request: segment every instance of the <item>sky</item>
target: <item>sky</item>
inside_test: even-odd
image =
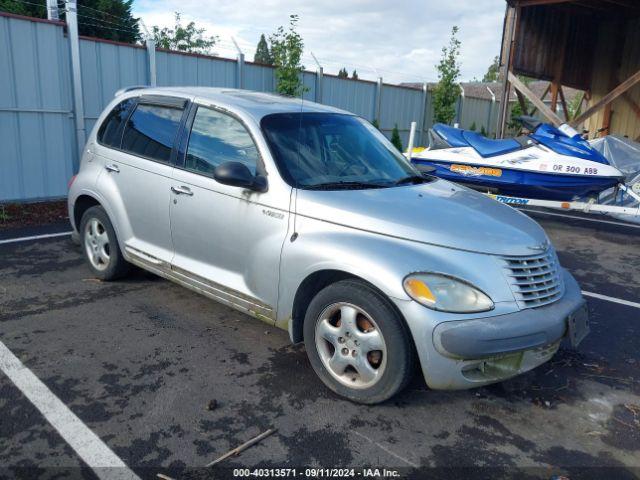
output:
[[[216,35],[221,39],[213,51],[218,55],[235,58],[234,38],[244,53],[246,60],[253,60],[256,45],[262,32],[268,37],[280,25],[288,25],[290,13],[299,15],[298,31],[305,42],[304,67],[315,72],[316,65],[310,54],[314,54],[322,64],[324,72],[336,74],[344,65],[350,73],[356,69],[360,78],[373,79],[380,77],[389,83],[437,81],[436,65],[440,59],[442,47],[448,43],[451,29],[456,24],[460,29],[458,36],[462,43],[460,59],[462,81],[481,79],[494,58],[499,52],[505,8],[505,0],[319,0],[313,1],[255,0],[134,0],[132,13],[142,19],[149,30],[152,25],[172,26],[174,12],[180,12],[185,23],[194,20],[197,26],[206,28],[208,34]]]

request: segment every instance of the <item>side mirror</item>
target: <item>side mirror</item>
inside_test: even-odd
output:
[[[214,171],[214,179],[218,182],[222,184],[244,188],[260,192],[266,191],[267,187],[267,182],[265,177],[261,175],[254,176],[245,164],[238,162],[226,162],[216,167]]]

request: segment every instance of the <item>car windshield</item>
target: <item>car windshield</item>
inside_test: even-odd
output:
[[[280,171],[287,182],[296,187],[310,189],[379,188],[402,184],[407,179],[421,181],[420,174],[375,127],[359,117],[344,114],[300,112],[302,113],[282,113],[267,115],[261,120],[261,126]]]

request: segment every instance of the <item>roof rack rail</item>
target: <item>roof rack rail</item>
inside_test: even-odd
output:
[[[148,86],[144,85],[133,85],[135,86],[130,86],[120,89],[115,92],[114,97],[118,97],[119,96],[130,91],[149,88]]]

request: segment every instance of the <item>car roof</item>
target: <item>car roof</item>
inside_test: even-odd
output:
[[[278,113],[319,112],[347,114],[352,115],[352,113],[332,107],[301,99],[276,94],[237,89],[204,87],[135,87],[130,90],[125,89],[126,92],[138,95],[165,95],[195,97],[210,101],[212,104],[237,112],[243,112],[258,121],[267,114]]]

